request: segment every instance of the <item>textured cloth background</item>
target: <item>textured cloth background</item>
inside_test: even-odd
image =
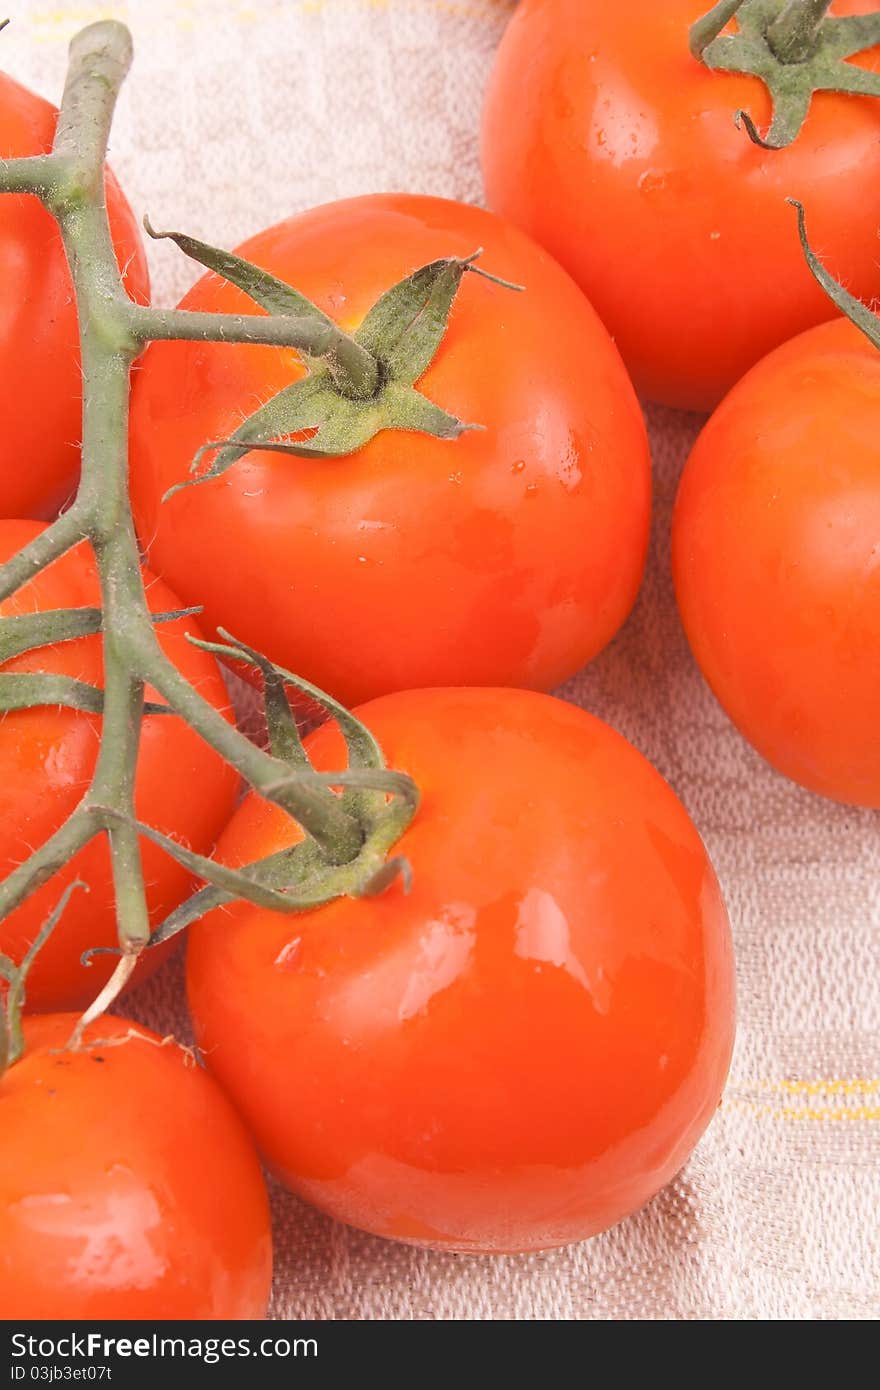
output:
[[[668,529],[676,481],[699,420],[650,408],[657,481],[654,537],[646,583],[636,611],[615,644],[563,692],[618,727],[653,761],[681,795],[705,838],[725,890],[735,936],[739,978],[739,1039],[723,1107],[687,1168],[649,1207],[600,1238],[556,1253],[492,1259],[435,1254],[387,1243],[336,1225],[286,1194],[274,1193],[278,1261],[272,1313],[280,1317],[446,1319],[735,1318],[873,1318],[880,1310],[880,817],[825,803],[775,775],[740,739],[702,684],[678,624],[669,575]],[[112,160],[137,214],[229,247],[261,227],[319,201],[370,191],[402,189],[480,200],[477,136],[482,90],[493,51],[513,7],[512,0],[141,0],[106,5],[34,1],[9,5],[15,22],[0,39],[3,68],[58,101],[68,40],[79,25],[113,13],[133,29],[137,54],[112,137]],[[186,1032],[179,958],[131,999],[131,1011],[162,1031]],[[196,273],[167,242],[149,247],[157,301],[172,304]]]

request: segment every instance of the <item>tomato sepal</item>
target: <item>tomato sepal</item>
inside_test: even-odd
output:
[[[66,888],[18,965],[5,955],[0,954],[0,977],[7,986],[4,997],[0,997],[0,1077],[21,1058],[24,1048],[22,1021],[26,999],[26,988],[29,971],[43,946],[57,926],[73,893],[78,889],[89,891],[88,885],[80,880],[73,880]]]
[[[755,144],[767,150],[783,149],[796,139],[808,115],[814,92],[827,91],[880,97],[880,75],[849,63],[845,60],[880,43],[880,13],[863,16],[827,17],[830,0],[720,0],[690,31],[691,54],[710,69],[752,75],[763,81],[773,102],[773,113],[769,130],[762,136],[748,113],[739,109],[733,118]],[[738,27],[735,33],[722,32],[734,17]]]
[[[824,266],[812,248],[807,235],[805,210],[802,204],[795,199],[789,197],[788,202],[796,209],[801,246],[808,266],[815,279],[834,305],[864,334],[874,347],[880,350],[880,321],[875,313],[840,284]]]
[[[0,665],[26,652],[101,633],[103,626],[103,614],[99,608],[84,607],[51,610],[0,617]],[[197,615],[203,611],[200,606],[163,613],[152,614],[153,624],[162,624]]]
[[[316,703],[337,723],[344,738],[351,768],[359,769],[384,769],[386,764],[380,745],[367,726],[332,696],[304,678],[273,662],[224,628],[218,627],[218,635],[224,639],[224,643],[215,643],[189,636],[190,643],[227,659],[239,660],[257,667],[264,681],[264,704],[270,743],[276,756],[283,757],[281,745],[292,737],[290,726],[298,733],[284,688],[289,686]],[[307,758],[300,740],[300,760],[307,765]]]
[[[381,896],[399,877],[408,893],[412,880],[412,866],[403,855],[386,859],[386,842],[399,838],[411,817],[395,812],[367,838],[357,859],[350,864],[327,866],[308,841],[235,870],[190,850],[164,834],[108,808],[100,808],[108,820],[128,824],[134,831],[155,843],[210,886],[200,889],[171,913],[154,931],[144,949],[151,950],[165,943],[215,907],[242,900],[274,912],[289,914],[311,911],[341,897],[357,898]],[[353,771],[330,774],[313,774],[324,786],[361,785],[364,779]],[[94,955],[123,955],[121,948],[101,947],[84,952],[81,963],[87,964]],[[398,786],[398,774],[388,773],[388,788]]]
[[[354,454],[384,430],[413,431],[450,441],[482,426],[466,423],[415,389],[440,348],[457,294],[466,273],[474,273],[508,290],[524,289],[479,268],[480,248],[469,257],[442,258],[423,266],[386,291],[367,314],[356,333],[350,337],[299,291],[249,261],[177,232],[158,233],[145,221],[150,236],[172,240],[183,252],[248,295],[269,314],[301,320],[310,330],[303,340],[309,346],[297,349],[309,374],[278,393],[249,416],[228,439],[208,441],[199,448],[190,464],[191,477],[165,492],[164,501],[188,487],[216,479],[241,458],[256,449],[308,458],[337,458]],[[216,454],[209,467],[201,466],[209,453]]]
[[[41,672],[35,673],[4,673],[0,674],[0,713],[50,706],[61,706],[89,713],[104,714],[104,691],[90,683],[62,675]],[[157,702],[144,702],[143,712],[150,715],[174,713],[170,706]]]
[[[413,871],[403,856],[387,857],[412,820],[419,806],[419,789],[408,775],[388,769],[379,743],[364,723],[328,694],[265,657],[221,628],[222,643],[188,636],[194,646],[230,661],[244,662],[257,668],[263,683],[263,699],[271,753],[289,768],[284,777],[296,786],[326,789],[337,795],[343,809],[360,827],[361,845],[357,854],[346,862],[331,863],[315,841],[306,839],[293,847],[235,870],[197,853],[154,828],[108,806],[95,808],[108,823],[128,828],[156,844],[207,884],[174,910],[151,935],[147,950],[166,942],[212,908],[242,899],[269,910],[287,913],[306,912],[341,897],[378,897],[399,877],[408,893]],[[336,724],[344,740],[350,764],[339,772],[317,772],[309,761],[288,700],[288,686],[315,701]],[[83,964],[94,954],[123,954],[112,947],[84,953]],[[264,790],[279,792],[280,784]]]
[[[276,395],[251,416],[229,439],[210,441],[200,447],[189,468],[193,476],[169,489],[162,499],[166,502],[179,492],[222,476],[233,464],[255,449],[300,458],[337,459],[357,452],[383,430],[414,431],[453,441],[464,433],[484,427],[462,422],[409,386],[387,380],[378,399],[368,402],[349,400],[323,381],[326,372],[320,369],[315,375],[297,382]],[[202,471],[201,464],[207,454],[218,451],[211,465]],[[307,436],[300,443],[291,436]]]

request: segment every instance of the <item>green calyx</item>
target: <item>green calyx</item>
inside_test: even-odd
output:
[[[857,95],[880,96],[880,76],[845,60],[880,43],[880,12],[863,16],[827,17],[831,0],[721,0],[690,31],[691,53],[710,69],[748,74],[763,80],[774,104],[770,128],[763,137],[746,111],[735,112],[736,124],[744,126],[751,140],[764,149],[782,149],[794,141],[805,123],[815,91],[833,91]],[[734,17],[738,28],[733,34],[722,32]]]
[[[862,331],[875,348],[880,349],[880,320],[873,311],[850,293],[828,272],[814,252],[809,242],[806,229],[805,210],[799,202],[793,199],[787,199],[797,212],[800,241],[807,264],[817,282],[838,310]]]
[[[341,808],[360,828],[360,848],[355,856],[345,863],[330,863],[314,840],[303,839],[298,845],[236,870],[196,853],[145,824],[131,822],[138,833],[157,844],[207,885],[175,909],[150,937],[150,948],[163,943],[212,909],[243,898],[258,906],[287,914],[310,910],[342,896],[356,898],[380,895],[399,877],[408,892],[412,871],[406,858],[387,856],[415,816],[419,802],[419,790],[408,775],[388,770],[380,746],[365,724],[330,696],[221,629],[219,643],[189,636],[190,643],[228,661],[248,664],[260,673],[270,753],[290,770],[286,775],[292,784],[337,790]],[[318,773],[311,765],[286,694],[290,687],[312,699],[337,724],[347,747],[348,767],[340,772]],[[108,808],[97,808],[108,821],[122,818]],[[85,953],[84,962],[94,954],[117,954],[104,949]]]
[[[414,431],[450,441],[481,425],[467,424],[434,403],[416,389],[416,383],[430,366],[446,333],[451,310],[465,275],[473,272],[507,289],[521,289],[485,272],[476,264],[480,251],[467,258],[440,259],[421,268],[387,291],[371,309],[355,334],[348,335],[297,290],[245,260],[178,233],[157,233],[146,223],[150,235],[170,238],[189,256],[245,292],[271,315],[281,315],[302,325],[300,354],[309,374],[277,394],[245,420],[229,439],[205,442],[191,463],[192,478],[170,490],[165,499],[182,489],[218,477],[250,451],[260,449],[306,458],[332,458],[353,454],[382,430]],[[215,455],[208,468],[202,466],[208,454]]]

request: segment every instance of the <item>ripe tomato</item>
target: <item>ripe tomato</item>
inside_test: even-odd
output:
[[[483,133],[484,172],[490,204],[545,244],[583,287],[617,342],[639,390],[654,399],[685,408],[709,410],[746,370],[774,346],[831,316],[828,303],[803,264],[786,196],[803,200],[827,267],[866,301],[880,294],[877,228],[880,221],[880,105],[872,99],[820,92],[797,140],[784,150],[763,151],[734,126],[734,112],[745,108],[763,131],[772,111],[766,88],[756,77],[710,71],[688,52],[689,27],[711,8],[711,0],[636,0],[624,5],[601,0],[522,0],[502,43],[488,92]],[[876,10],[876,0],[836,0],[835,15],[862,15]],[[880,71],[880,48],[850,60]]]
[[[88,787],[97,756],[101,716],[55,706],[0,714],[0,880],[52,834],[75,808]],[[116,945],[114,897],[108,848],[104,836],[94,839],[60,872],[0,924],[0,950],[18,962],[55,905],[65,885],[77,878],[90,886],[90,893],[75,893],[53,935],[38,956],[28,979],[28,1008],[44,1011],[84,1006],[97,995],[116,962],[112,957],[96,957],[88,970],[80,966],[80,956],[88,947]],[[137,778],[137,811],[140,818],[203,853],[209,850],[233,809],[238,783],[237,774],[176,716],[160,714],[145,718]],[[57,561],[0,606],[3,615],[101,604],[92,552],[84,544]],[[102,685],[101,638],[95,635],[24,654],[2,665],[3,672],[47,671]],[[219,708],[228,708],[226,690],[215,660],[186,641],[185,632],[199,631],[190,618],[163,625],[158,629],[164,650],[205,697]],[[186,895],[191,875],[156,846],[142,841],[150,918],[157,923]],[[0,521],[0,563],[4,562],[42,528],[39,522]],[[181,602],[163,583],[149,577],[149,601],[153,612],[177,610]],[[138,970],[142,972],[158,964],[159,956],[148,952]]]
[[[286,1184],[333,1216],[383,1236],[430,1245],[489,1252],[534,1249],[579,1240],[612,1225],[647,1200],[679,1170],[717,1107],[729,1061],[733,1032],[733,971],[727,919],[715,876],[695,828],[669,786],[622,737],[575,706],[525,691],[461,689],[420,691],[386,697],[360,710],[394,767],[412,773],[422,790],[422,807],[398,846],[414,869],[410,894],[397,885],[377,899],[344,899],[295,919],[241,904],[211,914],[189,931],[188,984],[191,1009],[206,1060],[243,1115],[272,1169]],[[253,795],[237,811],[218,846],[218,858],[240,866],[292,843],[292,822]],[[329,770],[345,763],[337,727],[325,724],[308,741],[317,765]]]
[[[0,1302],[5,1318],[25,1320],[135,1319],[251,1319],[264,1317],[271,1282],[271,1237],[267,1197],[256,1155],[239,1119],[211,1078],[181,1048],[119,1018],[105,1016],[89,1028],[81,1051],[63,1051],[76,1021],[75,1015],[56,1014],[25,1021],[26,1054],[0,1078]]]
[[[0,517],[50,517],[73,490],[78,472],[81,431],[81,382],[76,308],[67,260],[56,223],[34,195],[0,195],[0,262],[3,284],[3,311],[0,317],[0,417],[4,423],[0,451]],[[6,159],[49,152],[54,137],[57,114],[55,107],[0,73],[0,158]],[[112,173],[108,173],[106,186],[108,213],[119,265],[124,268],[127,289],[133,298],[146,303],[149,292],[148,272],[139,231],[131,211]]]
[[[880,456],[876,439],[880,417],[880,356],[858,330],[842,319],[810,330],[765,358],[730,394],[705,427],[684,470],[674,516],[673,559],[679,606],[696,659],[717,697],[741,732],[777,769],[816,792],[846,802],[880,808],[880,742],[877,731],[880,684]]]
[[[464,420],[486,426],[453,442],[408,432],[385,431],[354,456],[316,461],[254,451],[221,477],[161,502],[165,490],[185,479],[196,449],[228,436],[255,407],[303,374],[292,353],[250,346],[162,343],[149,347],[133,389],[132,486],[137,523],[152,565],[188,601],[204,603],[206,622],[221,625],[349,704],[396,689],[445,683],[553,686],[583,666],[617,631],[636,597],[644,562],[650,506],[649,459],[644,424],[617,352],[584,298],[551,260],[516,230],[479,209],[432,198],[382,195],[333,204],[282,223],[246,243],[240,252],[299,289],[350,330],[383,292],[424,263],[485,248],[485,268],[528,287],[522,295],[466,275],[439,353],[419,383],[425,395]],[[189,310],[243,312],[255,307],[244,295],[209,274],[182,301]]]

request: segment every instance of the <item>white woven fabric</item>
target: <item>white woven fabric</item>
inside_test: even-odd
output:
[[[446,1319],[737,1318],[873,1318],[880,1310],[880,841],[878,816],[827,804],[778,778],[739,738],[704,687],[687,650],[673,603],[668,562],[669,517],[677,477],[698,421],[654,408],[650,413],[657,472],[656,520],[648,575],[638,608],[619,639],[564,693],[612,722],[647,754],[683,797],[706,841],[725,890],[735,935],[740,989],[740,1036],[723,1107],[689,1166],[650,1206],[606,1235],[557,1253],[491,1259],[449,1256],[397,1246],[339,1227],[287,1195],[276,1193],[277,1274],[272,1312],[279,1317]],[[513,0],[133,0],[104,5],[31,0],[12,6],[15,22],[0,39],[3,67],[54,100],[61,94],[67,40],[79,25],[112,12],[133,28],[137,54],[113,134],[112,161],[138,214],[227,246],[289,213],[327,199],[374,190],[405,189],[480,199],[477,135],[483,81]],[[131,1010],[163,1031],[185,1031],[179,960],[132,999]],[[164,243],[149,247],[157,301],[171,304],[195,275],[185,259]]]

